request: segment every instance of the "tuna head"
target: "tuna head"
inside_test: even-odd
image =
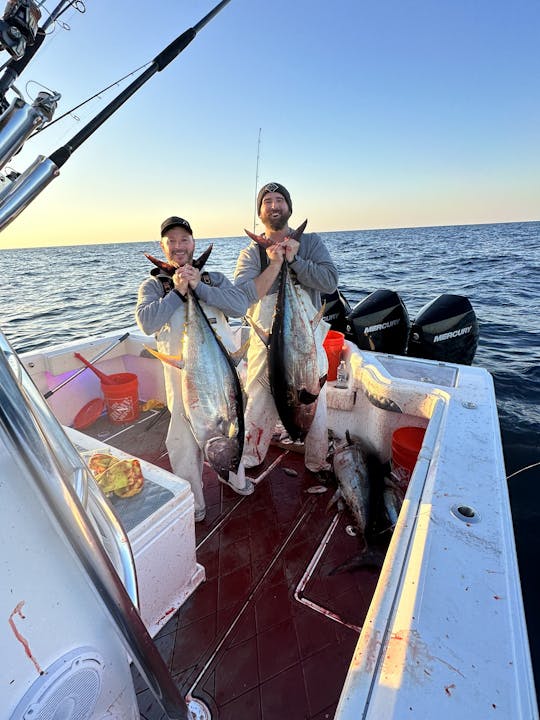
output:
[[[243,449],[239,437],[214,436],[205,442],[204,455],[211,466],[221,478],[228,480],[229,475],[229,471],[237,473]]]

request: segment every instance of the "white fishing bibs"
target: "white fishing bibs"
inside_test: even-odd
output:
[[[267,347],[252,328],[250,335],[250,343],[247,355],[247,380],[246,384],[247,404],[245,415],[246,432],[243,459],[246,468],[256,466],[264,460],[277,422],[279,418],[270,389],[268,370]],[[327,467],[328,438],[326,400],[326,383],[321,389],[314,418],[310,429],[305,439],[305,466],[314,472]],[[270,333],[275,309],[277,293],[266,296],[255,305],[250,312],[250,318],[261,328]],[[323,343],[330,326],[322,318],[314,332],[320,376],[325,376],[328,369],[328,362]],[[298,285],[296,290],[305,306],[309,317],[315,317],[317,312],[306,291]]]

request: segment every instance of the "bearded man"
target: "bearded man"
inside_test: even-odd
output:
[[[264,228],[265,250],[260,243],[253,241],[240,252],[235,271],[234,281],[236,286],[247,291],[253,282],[260,300],[250,306],[249,313],[256,325],[270,332],[277,297],[279,273],[283,262],[288,262],[296,287],[313,318],[321,306],[321,293],[332,293],[337,289],[338,271],[322,239],[315,233],[302,234],[300,242],[290,237],[292,230],[288,223],[292,213],[292,201],[288,191],[281,183],[270,182],[261,188],[257,197],[257,211]],[[246,388],[248,399],[245,415],[246,431],[243,458],[244,468],[255,467],[264,461],[279,416],[270,390],[268,376],[267,348],[252,328],[247,359],[248,369]],[[314,473],[327,468],[328,438],[326,408],[326,386],[322,387],[318,400],[314,420],[305,439],[305,466]],[[315,332],[315,337],[321,377],[327,372],[327,357],[322,344],[330,325],[321,320]]]

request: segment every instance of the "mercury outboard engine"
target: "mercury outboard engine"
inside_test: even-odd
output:
[[[325,306],[325,313],[323,317],[326,322],[328,322],[333,330],[341,332],[346,335],[347,333],[347,317],[351,310],[349,303],[340,291],[337,290],[332,293],[321,295],[321,299]]]
[[[352,336],[353,341],[361,349],[394,354],[405,354],[409,329],[409,318],[405,306],[397,292],[385,289],[378,289],[356,305],[347,318],[347,330]]]
[[[467,297],[449,294],[442,294],[422,308],[412,324],[407,350],[408,356],[471,365],[478,344],[479,330],[476,315]]]

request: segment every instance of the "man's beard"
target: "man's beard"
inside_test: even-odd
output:
[[[177,267],[182,267],[189,264],[192,264],[194,254],[194,250],[186,255],[182,255],[182,258],[177,258],[174,253],[169,253],[168,258],[167,258],[171,264]]]
[[[286,227],[289,219],[291,215],[291,211],[288,209],[281,213],[276,217],[271,217],[267,214],[262,218],[265,226],[269,227],[272,231],[279,231]]]

